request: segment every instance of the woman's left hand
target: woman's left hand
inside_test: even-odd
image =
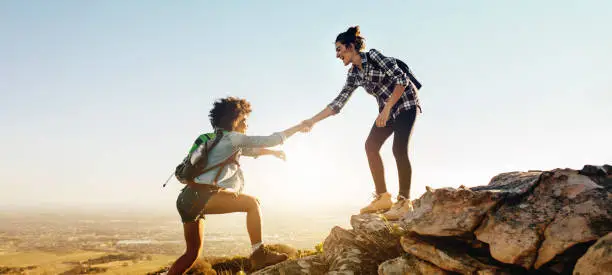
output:
[[[379,127],[384,127],[386,126],[386,122],[388,121],[390,113],[390,110],[386,108],[383,108],[383,109],[378,116],[376,120],[376,126]]]

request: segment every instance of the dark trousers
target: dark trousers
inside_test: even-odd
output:
[[[394,136],[392,150],[395,158],[398,171],[399,185],[399,195],[409,198],[410,193],[411,179],[412,173],[410,161],[408,155],[408,146],[413,127],[416,117],[416,108],[412,108],[403,112],[393,121],[389,121],[385,127],[378,127],[374,124],[366,141],[365,147],[371,172],[375,185],[377,194],[381,194],[387,192],[385,181],[383,163],[379,151],[383,144],[393,132]]]

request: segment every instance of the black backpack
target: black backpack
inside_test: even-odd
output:
[[[394,58],[397,64],[400,68],[409,78],[412,83],[416,86],[417,90],[421,90],[422,84],[415,78],[414,74],[407,64],[405,64],[402,60],[395,58]],[[369,63],[378,70],[382,70],[380,66],[377,62],[373,61]],[[370,55],[371,54],[367,53],[368,60],[373,60]]]

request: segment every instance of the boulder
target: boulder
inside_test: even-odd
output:
[[[518,265],[528,269],[533,268],[538,258],[536,269],[545,264],[573,244],[591,240],[607,231],[606,226],[601,227],[601,221],[610,221],[610,215],[603,213],[609,208],[604,205],[608,196],[607,191],[596,184],[589,178],[569,169],[557,169],[542,174],[537,182],[531,186],[532,191],[528,191],[519,196],[508,199],[495,211],[490,211],[482,224],[474,233],[477,239],[488,244],[493,258],[504,263]],[[582,224],[575,231],[557,236],[552,236],[558,231],[576,224]],[[596,205],[600,206],[593,215],[584,215],[584,207],[589,205]],[[522,173],[516,173],[507,177],[523,177]],[[546,233],[547,229],[550,239],[546,241]],[[543,254],[538,259],[539,252]]]
[[[270,266],[250,274],[257,275],[271,275],[294,274],[307,274],[316,275],[325,274],[327,271],[327,266],[319,255],[313,255],[301,258],[292,260],[288,260],[272,266]]]
[[[457,245],[457,242],[450,242],[438,241],[438,243],[434,245],[415,235],[407,235],[401,238],[401,244],[404,250],[422,260],[429,262],[442,269],[463,274],[474,274],[475,272],[482,271],[494,272],[499,268],[495,266],[483,263],[470,256],[465,248]]]
[[[360,235],[352,230],[346,230],[336,226],[332,230],[324,242],[323,247],[323,257],[331,272],[341,272],[335,274],[343,274],[347,272],[354,272],[354,274],[376,274],[379,264],[390,258],[396,257],[399,255],[389,256],[391,254],[396,254],[385,250],[386,246],[380,245],[374,241],[376,239],[366,235]]]
[[[413,202],[414,210],[403,217],[402,221],[407,230],[423,235],[438,236],[462,236],[471,234],[474,230],[481,222],[486,213],[504,198],[505,193],[496,191],[473,191],[469,189],[463,188],[456,189],[452,188],[442,188],[434,190],[429,189],[423,196]]]
[[[379,265],[378,272],[379,275],[427,275],[431,274],[436,275],[446,275],[451,273],[440,268],[432,264],[425,261],[421,260],[414,256],[407,253],[406,255],[389,260],[386,261]]]
[[[586,243],[595,241],[612,230],[612,204],[608,198],[609,194],[603,187],[597,184],[587,177],[570,171],[559,171],[556,175],[564,188],[557,189],[555,194],[556,198],[563,200],[564,205],[556,214],[553,220],[545,229],[542,243],[534,266],[537,269],[544,265],[571,247],[581,243]]]
[[[574,269],[573,274],[576,275],[599,274],[608,274],[612,273],[612,233],[608,233],[607,235],[601,238],[593,245],[586,252],[577,262]]]

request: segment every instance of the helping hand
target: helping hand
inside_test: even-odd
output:
[[[388,120],[389,120],[390,110],[389,110],[386,108],[384,108],[378,116],[376,120],[376,126],[379,127],[385,127]]]
[[[274,156],[278,158],[284,160],[282,161],[286,161],[286,156],[285,152],[281,150],[282,151],[274,151]]]
[[[314,126],[314,122],[310,119],[308,119],[303,121],[302,121],[301,125],[303,126],[301,130],[299,131],[303,133],[310,132],[313,126]]]

